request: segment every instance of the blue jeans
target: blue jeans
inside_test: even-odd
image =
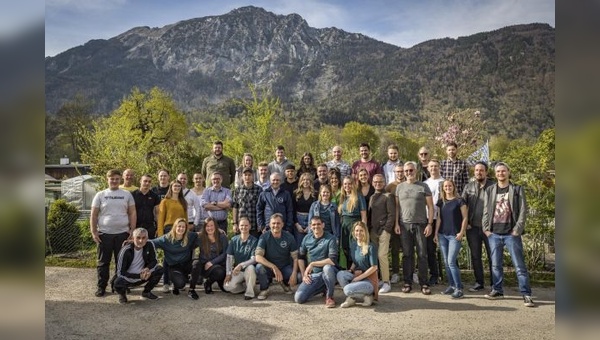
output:
[[[298,222],[307,232],[311,229],[308,228],[308,215],[305,215],[297,214],[297,218]],[[294,225],[293,231],[293,235],[295,236],[297,246],[300,247],[302,241],[307,234],[307,233],[300,233]]]
[[[488,238],[491,250],[492,268],[492,273],[493,289],[503,294],[502,282],[503,284],[503,251],[505,246],[507,248],[513,263],[516,273],[520,291],[522,295],[531,296],[531,289],[529,283],[529,277],[527,269],[524,262],[524,254],[521,236],[505,235],[500,235],[492,233]]]
[[[358,282],[352,282],[354,275],[350,272],[345,270],[337,272],[337,278],[338,282],[343,289],[345,295],[349,297],[356,298],[364,298],[364,296],[373,294],[373,285],[368,279],[364,279]]]
[[[325,265],[322,272],[310,274],[312,280],[310,284],[303,282],[299,285],[294,297],[295,302],[301,304],[307,302],[312,296],[326,291],[326,297],[330,297],[333,298],[337,270],[335,266],[329,265]]]
[[[256,267],[257,281],[258,279],[260,290],[262,291],[268,289],[269,285],[272,280],[274,276],[274,272],[270,269],[266,267],[261,264],[257,264]],[[290,278],[293,271],[293,266],[290,264],[278,269],[282,272],[284,284],[288,285],[287,284]]]
[[[460,276],[460,270],[457,265],[457,258],[460,250],[462,246],[461,242],[456,240],[456,235],[450,235],[438,234],[438,242],[441,250],[448,279],[449,286],[455,288],[462,290],[463,287]]]

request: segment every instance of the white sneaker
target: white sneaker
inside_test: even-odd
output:
[[[259,300],[263,300],[267,299],[269,292],[269,291],[267,288],[266,290],[262,290],[258,295],[257,299]]]
[[[391,291],[391,285],[386,282],[384,282],[382,286],[379,290],[379,293],[387,293]]]
[[[371,306],[373,302],[373,295],[365,295],[362,306],[363,305],[364,307]]]
[[[341,308],[348,308],[355,305],[356,303],[356,301],[351,297],[347,297],[344,303],[341,304]]]
[[[164,284],[162,288],[162,292],[165,293],[170,293],[171,289],[171,288],[170,284]]]
[[[400,278],[398,274],[397,273],[393,273],[390,282],[392,284],[396,284],[400,282]]]

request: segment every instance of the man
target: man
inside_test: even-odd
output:
[[[152,289],[158,284],[163,273],[162,267],[158,265],[155,248],[152,242],[148,242],[148,233],[146,229],[142,228],[137,228],[133,231],[132,238],[133,243],[129,243],[122,247],[117,262],[117,274],[114,284],[114,288],[119,295],[119,303],[124,304],[128,302],[126,294],[129,287],[141,285],[145,283],[144,289],[141,295],[142,299],[155,300],[159,298],[152,293]]]
[[[158,195],[159,199],[159,203],[161,199],[162,200],[168,191],[169,188],[170,176],[169,172],[165,169],[161,169],[158,173],[158,181],[159,181],[158,185],[152,188],[151,190]]]
[[[457,159],[457,144],[454,142],[449,142],[446,148],[448,159],[441,161],[441,176],[445,179],[452,180],[455,184],[458,193],[462,193],[466,184],[467,184],[469,179],[468,168],[466,161]]]
[[[438,215],[438,208],[437,203],[439,198],[442,182],[443,184],[444,179],[440,174],[440,162],[436,159],[431,159],[427,167],[430,177],[424,182],[429,188],[432,194],[432,200],[434,204],[434,215],[433,225],[436,225],[436,218]],[[441,272],[441,261],[438,261],[437,257],[438,255],[436,243],[434,241],[434,231],[432,234],[427,237],[427,250],[428,264],[430,276],[429,281],[429,285],[437,285]]]
[[[133,169],[127,169],[123,171],[123,184],[120,185],[119,188],[132,192],[137,189],[139,188],[134,185],[135,179],[135,173]]]
[[[249,233],[258,238],[260,234],[257,222],[257,211],[256,209],[260,193],[264,190],[258,185],[253,183],[254,176],[253,169],[249,167],[243,169],[242,181],[243,181],[241,185],[235,187],[232,198],[233,216],[233,228],[235,233],[240,232],[239,225],[241,218],[247,218],[250,225]]]
[[[297,282],[298,268],[298,248],[296,244],[294,236],[290,233],[283,230],[284,220],[282,214],[276,213],[270,217],[270,230],[261,235],[258,242],[255,254],[256,260],[258,264],[256,268],[257,278],[259,282],[260,291],[258,297],[259,301],[267,298],[269,294],[269,282],[274,278],[282,287],[286,293],[291,293],[291,287],[295,286]]]
[[[387,147],[388,160],[382,164],[382,170],[385,176],[385,183],[387,184],[392,183],[395,179],[395,167],[399,165],[403,165],[402,161],[399,158],[399,149],[397,145],[392,144]]]
[[[285,156],[285,150],[282,145],[278,145],[275,152],[275,158],[272,162],[268,164],[268,168],[269,174],[278,173],[282,176],[284,175],[285,169],[288,164],[292,164]]]
[[[327,162],[326,165],[329,170],[333,168],[337,168],[340,172],[341,177],[342,179],[352,174],[352,169],[350,165],[346,161],[342,160],[342,156],[343,152],[340,146],[337,145],[332,148],[333,159]]]
[[[214,141],[212,149],[212,154],[204,159],[201,170],[202,173],[205,178],[212,178],[212,174],[215,172],[219,172],[222,177],[222,186],[229,189],[235,178],[235,164],[233,160],[223,154],[223,143],[220,141]]]
[[[484,277],[482,257],[482,242],[485,247],[488,260],[488,265],[491,281],[492,273],[492,267],[490,245],[487,237],[483,232],[482,227],[482,223],[484,200],[484,193],[487,188],[495,184],[495,182],[487,178],[488,166],[486,162],[478,161],[474,167],[474,176],[475,180],[468,183],[462,193],[463,198],[467,204],[468,210],[468,223],[466,235],[471,255],[471,261],[475,278],[475,285],[468,290],[472,292],[480,291],[484,289]]]
[[[322,184],[327,184],[329,183],[328,176],[328,168],[326,164],[322,163],[317,166],[317,177],[313,182],[313,186],[316,192],[318,193]]]
[[[400,278],[399,274],[400,270],[400,259],[399,261],[401,246],[401,238],[399,234],[394,231],[390,236],[390,247],[391,265],[391,269],[392,273],[390,283],[393,284],[400,282]],[[385,191],[395,198],[397,185],[404,181],[405,181],[403,165],[397,165],[394,169],[395,181],[390,183],[385,187]]]
[[[288,164],[285,169],[285,179],[281,185],[282,188],[288,192],[289,192],[291,197],[293,197],[295,191],[298,187],[298,179],[296,176],[296,170],[294,165],[292,164]]]
[[[94,242],[96,242],[98,255],[97,259],[97,272],[98,276],[96,297],[103,297],[108,284],[111,258],[114,256],[116,262],[123,243],[129,238],[136,226],[136,212],[134,199],[130,192],[119,188],[121,180],[121,171],[114,169],[107,171],[107,176],[108,188],[97,193],[92,202],[92,207],[90,219],[90,229]]]
[[[295,302],[301,304],[307,301],[316,294],[325,293],[325,306],[328,308],[334,308],[336,304],[333,298],[337,272],[336,266],[338,258],[338,245],[335,237],[329,233],[325,233],[323,223],[319,216],[311,218],[310,225],[312,232],[307,234],[304,238],[298,252],[298,263],[299,271],[302,275],[302,281],[295,294],[294,298]]]
[[[428,148],[424,146],[419,149],[418,153],[417,157],[418,155],[419,162],[417,162],[418,167],[417,168],[418,171],[417,178],[418,179],[423,182],[428,178],[430,177],[429,171],[428,170],[428,166],[430,158],[430,153]]]
[[[194,194],[192,190],[187,187],[188,178],[186,173],[182,172],[177,175],[176,179],[181,183],[182,187],[181,193],[187,203],[187,210],[189,229],[190,231],[194,231],[200,223],[201,215],[196,213],[200,210],[201,202],[201,198]]]
[[[385,179],[383,175],[378,174],[373,177],[373,185],[375,189],[375,193],[371,196],[369,204],[368,225],[370,231],[371,241],[378,246],[378,252],[379,268],[383,284],[378,293],[387,293],[391,291],[390,280],[390,275],[388,255],[391,236],[395,225],[396,209],[394,196],[385,192]]]
[[[293,209],[292,198],[289,193],[281,188],[281,175],[278,173],[273,173],[270,178],[271,186],[260,193],[256,208],[257,210],[257,224],[260,232],[264,233],[267,229],[266,221],[270,221],[271,216],[277,213],[281,214],[284,224],[284,228],[287,232],[292,233],[294,220],[293,215]]]
[[[140,188],[132,192],[132,195],[135,203],[136,213],[136,228],[143,228],[147,230],[148,238],[152,239],[156,237],[156,218],[158,214],[158,205],[160,200],[157,194],[150,190],[152,181],[150,174],[144,174],[140,180]]]
[[[402,291],[408,294],[412,289],[413,274],[415,269],[414,253],[416,245],[418,267],[418,280],[421,287],[421,292],[426,295],[432,294],[427,279],[427,244],[426,239],[433,231],[433,203],[431,193],[428,186],[422,182],[417,180],[417,175],[416,170],[417,166],[415,162],[410,161],[404,164],[404,173],[407,180],[399,184],[396,190],[397,214],[395,230],[401,237],[402,246],[403,252],[402,261],[404,285]]]
[[[352,166],[352,170],[353,174],[357,175],[360,168],[364,168],[368,171],[369,175],[369,182],[371,182],[374,175],[377,174],[384,174],[378,162],[374,161],[371,157],[370,147],[368,143],[361,143],[359,147],[360,159],[354,162]]]
[[[240,234],[233,237],[229,243],[227,248],[226,275],[224,282],[224,289],[234,294],[245,292],[244,296],[245,300],[250,300],[255,297],[254,289],[256,282],[255,259],[255,255],[258,239],[250,234],[250,220],[246,217],[239,218],[239,230]]]
[[[213,218],[217,224],[218,227],[227,234],[228,225],[227,220],[228,211],[231,206],[231,193],[229,189],[222,186],[222,175],[218,172],[214,172],[211,176],[211,180],[212,186],[205,189],[202,195],[201,201],[201,205],[207,212],[208,216]]]
[[[491,250],[492,268],[492,278],[493,284],[491,292],[485,295],[487,299],[496,299],[503,298],[503,252],[506,245],[514,266],[520,291],[523,296],[525,307],[534,307],[535,305],[531,297],[531,289],[529,283],[529,276],[524,260],[522,237],[525,228],[527,209],[525,193],[522,187],[510,182],[510,169],[506,163],[500,162],[495,165],[496,185],[492,185],[485,189],[482,222],[483,231],[488,238]]]
[[[270,179],[269,181],[270,176],[268,168],[268,163],[264,162],[260,162],[258,165],[258,180],[254,183],[258,185],[264,190],[270,187]]]

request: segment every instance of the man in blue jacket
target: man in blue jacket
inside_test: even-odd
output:
[[[281,214],[283,217],[284,230],[292,233],[294,220],[293,215],[293,207],[291,195],[281,187],[281,175],[278,173],[272,173],[270,177],[271,186],[262,192],[261,191],[257,204],[257,223],[259,230],[263,233],[268,230],[267,222],[270,221],[271,216],[277,213]]]
[[[503,252],[505,245],[508,250],[514,266],[520,291],[523,296],[525,307],[534,307],[535,305],[531,297],[531,291],[528,272],[525,265],[522,238],[525,226],[527,209],[525,193],[521,187],[510,182],[510,169],[506,163],[500,162],[494,166],[497,183],[485,189],[482,227],[485,234],[488,238],[491,250],[492,266],[492,278],[493,284],[491,292],[486,294],[486,298],[493,300],[503,298]]]

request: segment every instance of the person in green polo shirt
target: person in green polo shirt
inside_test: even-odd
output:
[[[256,282],[255,262],[255,251],[258,243],[258,239],[250,234],[250,220],[246,217],[240,217],[238,226],[240,234],[233,237],[229,243],[227,251],[226,270],[225,284],[224,287],[226,291],[237,294],[245,291],[245,300],[250,300],[255,297],[254,287]]]

